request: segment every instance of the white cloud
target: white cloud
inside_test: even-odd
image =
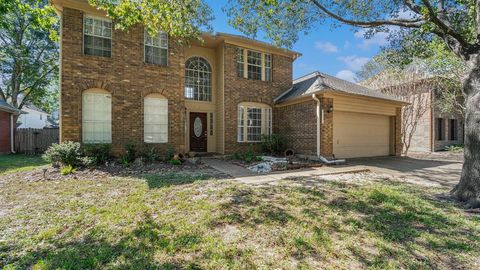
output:
[[[330,42],[325,42],[317,41],[319,42],[315,42],[315,48],[319,49],[326,53],[334,53],[338,52],[338,47],[332,43]]]
[[[352,82],[355,82],[357,78],[356,77],[355,73],[350,70],[342,70],[338,72],[337,71],[336,77],[337,77],[344,80]]]
[[[353,55],[352,56],[340,57],[338,59],[344,62],[350,70],[355,71],[359,71],[370,59],[367,57],[360,57]]]
[[[367,38],[363,37],[367,30],[366,29],[362,29],[354,34],[355,38],[362,39],[361,43],[356,46],[362,49],[367,49],[371,46],[373,45],[378,46],[384,46],[388,44],[388,40],[387,39],[389,35],[389,33],[384,32],[380,32],[376,33],[371,37],[367,39]]]

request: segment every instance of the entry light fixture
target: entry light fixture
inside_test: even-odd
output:
[[[327,113],[332,113],[333,111],[333,105],[330,105],[327,110]]]

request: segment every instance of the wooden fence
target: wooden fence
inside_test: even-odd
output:
[[[30,154],[40,154],[44,152],[48,147],[54,143],[59,143],[59,129],[33,129],[29,128],[27,129],[17,129],[15,132],[15,150],[17,153]]]

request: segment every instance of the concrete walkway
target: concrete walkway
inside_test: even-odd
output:
[[[435,160],[405,157],[380,157],[376,158],[368,158],[347,160],[347,164],[338,166],[325,166],[317,168],[309,168],[298,170],[260,174],[255,173],[245,168],[219,159],[208,158],[203,159],[203,162],[221,172],[231,176],[241,182],[251,184],[262,184],[272,182],[291,177],[304,177],[363,172],[367,171],[387,175],[399,180],[412,183],[429,186],[441,186],[452,187],[458,182],[460,175],[463,162],[447,160]]]
[[[253,172],[245,168],[219,159],[209,158],[204,158],[202,162],[219,171],[235,178],[235,180],[248,184],[262,184],[279,181],[279,180],[292,177],[303,177],[350,173],[355,173],[369,171],[369,169],[364,166],[352,166],[338,167],[334,166],[330,167],[325,166],[316,168],[310,168],[280,172],[273,172],[265,174],[261,174]]]

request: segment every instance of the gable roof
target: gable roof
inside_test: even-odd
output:
[[[22,111],[16,108],[9,104],[5,101],[4,100],[0,100],[0,111],[4,111],[15,114],[21,114],[22,112]]]
[[[44,109],[39,108],[36,106],[30,103],[26,103],[28,104],[25,104],[23,108],[29,109],[35,111],[39,112],[40,113],[49,115],[48,114],[48,113],[43,110]]]
[[[275,99],[275,103],[279,103],[303,97],[310,96],[314,94],[325,92],[337,92],[354,95],[369,97],[390,101],[406,103],[403,100],[397,97],[390,95],[344,80],[335,77],[321,72],[317,71],[299,78],[293,81],[293,86],[285,92]]]

